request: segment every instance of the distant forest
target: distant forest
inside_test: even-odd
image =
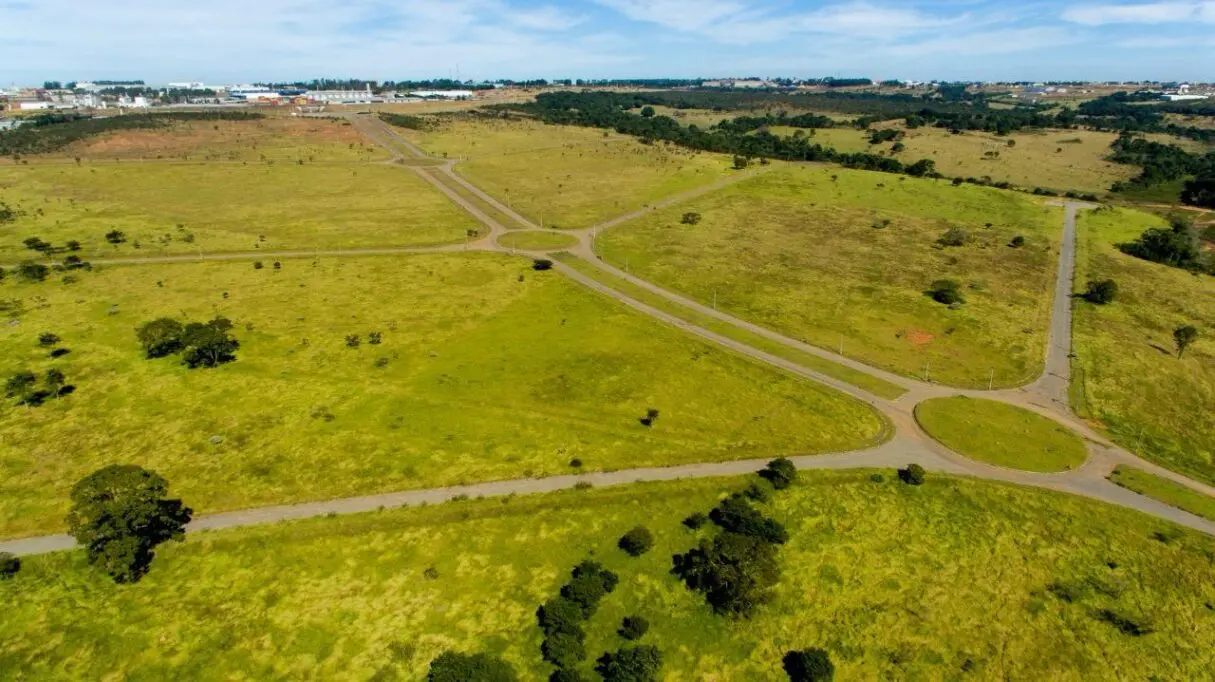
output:
[[[77,141],[108,132],[120,130],[145,129],[164,127],[176,121],[208,121],[217,120],[240,121],[262,119],[262,115],[254,112],[240,111],[208,111],[204,112],[178,112],[158,114],[141,114],[96,118],[71,114],[49,114],[32,118],[24,125],[0,133],[0,156],[16,157],[58,151]]]

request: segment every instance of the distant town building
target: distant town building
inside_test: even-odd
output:
[[[1185,101],[1204,100],[1209,98],[1211,96],[1204,94],[1166,94],[1161,97],[1168,101]]]
[[[364,90],[324,90],[308,91],[303,95],[309,103],[332,104],[351,104],[375,102],[379,99],[368,88]]]

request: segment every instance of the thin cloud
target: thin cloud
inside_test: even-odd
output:
[[[1162,2],[1135,4],[1105,4],[1073,6],[1065,10],[1062,16],[1066,21],[1093,26],[1112,24],[1164,24],[1200,21],[1215,23],[1215,2],[1203,1],[1201,2]]]

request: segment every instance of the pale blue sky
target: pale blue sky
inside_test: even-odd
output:
[[[867,0],[852,2],[787,0],[245,0],[0,0],[0,84],[69,80],[142,78],[154,84],[172,80],[201,80],[212,83],[325,76],[388,79],[455,76],[478,79],[547,77],[840,76],[922,79],[1150,79],[1215,80],[1215,0],[1148,2],[1050,2],[1034,0]]]

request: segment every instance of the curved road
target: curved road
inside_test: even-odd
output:
[[[908,389],[907,393],[892,401],[696,325],[636,300],[559,262],[553,266],[566,276],[651,317],[756,360],[828,386],[870,404],[890,421],[894,434],[885,444],[862,451],[791,458],[799,469],[895,468],[916,462],[929,471],[980,478],[1078,495],[1129,508],[1215,536],[1215,523],[1110,483],[1106,478],[1117,464],[1129,464],[1215,497],[1215,489],[1145,461],[1109,442],[1070,412],[1067,390],[1070,377],[1072,301],[1077,212],[1091,206],[1067,202],[1063,244],[1061,248],[1043,376],[1024,388],[990,392],[953,389],[895,375],[784,336],[670,292],[606,264],[593,253],[595,235],[658,208],[674,205],[755,175],[738,175],[664,200],[590,228],[562,232],[580,240],[570,252],[595,266],[682,306],[779,343],[844,365]],[[996,467],[958,456],[926,435],[913,418],[914,406],[925,399],[961,395],[997,400],[1029,409],[1067,425],[1088,439],[1089,458],[1079,469],[1059,474],[1040,474]],[[721,462],[532,479],[520,479],[234,511],[200,517],[187,527],[190,532],[268,523],[333,514],[343,514],[448,501],[458,497],[487,497],[541,493],[572,488],[578,485],[611,486],[638,482],[741,475],[765,466],[767,459]],[[489,228],[489,233],[471,244],[433,247],[219,254],[202,256],[201,260],[234,260],[281,257],[383,255],[455,251],[467,248],[494,251],[513,251],[496,245],[496,238],[509,230],[445,183],[455,183],[489,207],[531,230],[540,228],[453,172],[451,162],[438,166],[408,166]],[[354,117],[359,130],[393,154],[393,162],[427,155],[377,119]],[[72,536],[59,535],[0,541],[0,551],[24,555],[71,549],[76,545]],[[144,259],[116,259],[93,262],[115,264],[190,262],[201,258],[174,256]],[[443,173],[443,181],[431,173]]]

